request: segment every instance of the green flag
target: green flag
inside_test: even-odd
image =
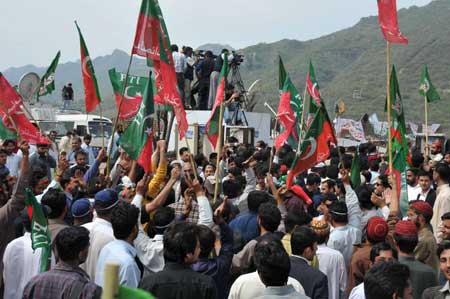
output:
[[[425,65],[422,72],[421,80],[419,89],[419,93],[427,99],[427,102],[431,102],[435,101],[440,100],[440,97],[430,79],[427,66]]]
[[[55,57],[44,75],[41,79],[40,84],[38,91],[37,97],[39,100],[39,97],[49,94],[55,90],[55,86],[54,82],[55,78],[55,74],[56,68],[58,64],[60,56],[60,52],[59,50],[57,54]]]
[[[352,161],[351,170],[351,174],[350,178],[353,188],[354,189],[355,189],[361,185],[361,178],[360,171],[361,173],[360,164],[360,159],[358,153],[356,152]]]
[[[30,188],[26,188],[26,192],[25,203],[27,208],[28,214],[31,219],[31,227],[32,249],[35,250],[38,248],[42,248],[40,267],[40,272],[44,272],[47,271],[50,260],[51,254],[51,241],[50,232],[48,226],[47,220],[40,205],[37,201],[33,193]]]
[[[1,119],[0,120],[0,137],[2,140],[11,139],[15,139],[18,137],[16,133],[6,128]]]
[[[287,73],[284,66],[281,56],[279,56],[279,89],[280,93],[282,92],[283,88],[287,75]]]
[[[154,104],[153,95],[152,80],[148,80],[146,88],[138,111],[132,122],[129,125],[120,137],[119,143],[127,154],[129,155],[131,159],[136,160],[144,169],[147,174],[151,171],[151,160],[153,128],[153,122]],[[151,78],[151,73],[149,77]]]
[[[156,298],[147,292],[141,289],[134,289],[130,288],[120,285],[119,287],[118,298],[121,299],[154,299]]]

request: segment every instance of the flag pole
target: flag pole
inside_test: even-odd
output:
[[[119,279],[118,281],[119,265],[117,264],[112,263],[108,263],[105,265],[104,274],[104,282],[102,294],[101,298],[104,299],[113,299],[117,298],[118,293]]]
[[[123,103],[124,95],[127,85],[127,83],[131,66],[133,57],[133,54],[131,54],[130,57],[124,82],[122,90],[121,96],[117,113],[115,120],[114,119],[114,124],[111,136],[111,144],[107,157],[107,171],[106,176],[109,176],[110,172],[110,163],[113,145],[114,140],[114,136],[117,130],[118,123],[119,121],[119,117],[121,109]],[[148,79],[151,80],[151,78]]]
[[[427,97],[425,94],[424,98],[425,110],[425,154],[428,158],[429,153],[428,146],[428,111],[428,104]]]
[[[214,196],[213,202],[216,203],[219,191],[219,181],[220,179],[219,174],[220,156],[222,147],[223,129],[223,117],[224,103],[220,103],[219,123],[219,131],[218,142],[216,146],[216,150],[218,155],[216,163],[215,183],[215,187]]]
[[[387,150],[388,148],[389,168],[389,173],[392,175],[393,166],[392,147],[391,116],[391,103],[390,82],[390,73],[391,59],[390,55],[391,50],[391,46],[389,41],[387,41],[386,54],[386,71],[387,93],[387,107],[388,129],[388,145]]]
[[[271,172],[273,161],[274,153],[272,148],[270,153],[270,157],[268,173],[270,174]],[[274,138],[275,142],[278,135],[277,132],[277,128],[279,120],[279,118],[277,114],[276,116],[274,128],[275,136],[274,134]]]
[[[105,146],[104,130],[103,119],[103,113],[102,104],[100,103],[99,102],[100,117],[102,121],[100,123],[101,127],[102,141],[102,148],[106,147]]]

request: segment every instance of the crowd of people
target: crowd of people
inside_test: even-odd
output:
[[[356,148],[333,148],[328,160],[299,175],[290,189],[285,184],[287,173],[296,153],[287,145],[275,152],[261,140],[254,145],[244,145],[231,136],[220,153],[194,155],[186,148],[168,152],[165,140],[157,140],[152,157],[152,173],[146,173],[117,146],[113,149],[110,167],[105,167],[107,150],[92,151],[89,135],[81,138],[70,132],[57,144],[54,131],[49,137],[53,144],[33,146],[22,140],[4,140],[0,152],[0,227],[1,287],[4,298],[100,298],[105,280],[105,266],[112,262],[119,265],[118,282],[124,286],[146,290],[157,298],[329,298],[333,299],[346,298],[447,298],[450,294],[450,153],[442,153],[440,143],[433,143],[429,156],[412,147],[410,165],[406,173],[406,188],[396,188],[396,177],[387,174],[388,165],[385,158],[373,144],[363,144]],[[51,237],[52,257],[47,272],[39,273],[42,249],[32,249],[30,216],[25,208],[25,188],[32,189],[46,216]],[[352,186],[350,177],[352,161],[357,151],[359,155],[361,186]]]

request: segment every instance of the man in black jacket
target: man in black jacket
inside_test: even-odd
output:
[[[421,188],[417,198],[412,199],[408,199],[411,201],[412,200],[420,200],[425,201],[430,204],[431,208],[432,206],[433,208],[436,197],[436,191],[432,188],[431,187],[433,181],[431,172],[419,171],[418,176],[417,174],[418,179],[418,183],[420,187]]]
[[[313,299],[324,299],[328,298],[328,282],[325,274],[309,265],[309,262],[313,260],[317,250],[317,241],[316,236],[311,228],[307,227],[298,227],[293,232],[291,236],[291,242],[292,256],[290,257],[291,263],[291,268],[289,276],[298,280],[304,288],[306,295]]]
[[[217,298],[217,290],[213,279],[209,276],[198,273],[191,269],[191,265],[197,261],[201,250],[198,235],[198,230],[197,225],[186,222],[181,222],[173,225],[165,231],[163,240],[164,246],[164,251],[165,265],[163,270],[149,275],[142,280],[139,287],[149,292],[159,299],[171,298],[183,299],[200,298],[211,299]]]

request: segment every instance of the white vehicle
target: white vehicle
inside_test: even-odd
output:
[[[105,145],[106,146],[112,132],[113,125],[110,119],[91,114],[84,114],[78,111],[71,110],[67,110],[63,112],[50,108],[32,108],[31,112],[35,121],[36,121],[43,132],[47,134],[53,130],[57,132],[57,139],[59,139],[67,133],[67,131],[71,130],[75,131],[78,136],[82,137],[88,134],[92,136],[91,146],[95,148],[100,148],[102,145],[102,129],[104,133]]]

